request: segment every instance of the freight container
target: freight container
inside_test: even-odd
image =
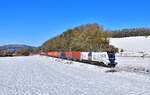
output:
[[[61,52],[55,52],[56,57],[60,57],[61,56]]]
[[[66,58],[68,59],[72,59],[72,52],[66,52]]]
[[[46,57],[47,53],[45,52],[41,52],[40,55],[45,55]]]
[[[88,53],[90,52],[81,52],[81,55],[80,60],[88,60]]]
[[[65,52],[61,52],[61,58],[66,58],[66,53]]]
[[[77,52],[73,51],[72,54],[72,59],[76,60],[80,60],[81,52]]]
[[[48,56],[52,56],[52,52],[48,52]]]

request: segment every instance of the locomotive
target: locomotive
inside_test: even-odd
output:
[[[91,64],[99,65],[109,67],[115,67],[117,63],[115,62],[116,58],[115,60],[115,54],[112,52],[93,52],[89,51],[91,52],[85,52],[73,51],[71,52],[41,52],[40,55],[44,55],[47,56],[60,58],[70,60],[76,61],[83,62]]]

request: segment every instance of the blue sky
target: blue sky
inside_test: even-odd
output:
[[[150,1],[148,0],[17,0],[0,0],[0,45],[11,44],[25,44],[35,46],[40,46],[42,43],[50,38],[60,34],[66,30],[70,28],[84,24],[91,23],[97,23],[101,25],[106,29],[111,30],[127,28],[140,27],[150,27],[150,5],[149,7]]]

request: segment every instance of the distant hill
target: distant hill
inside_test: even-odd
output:
[[[6,50],[11,49],[18,50],[23,48],[32,49],[36,47],[26,45],[14,44],[10,44],[8,45],[0,46],[0,50]]]

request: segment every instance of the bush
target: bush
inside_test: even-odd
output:
[[[111,73],[116,72],[118,71],[114,69],[113,69],[105,71],[106,73],[113,72]]]
[[[3,51],[1,49],[0,51],[0,57],[3,57],[4,55]]]
[[[121,48],[120,52],[124,52],[123,48],[122,50]]]
[[[1,50],[0,53],[1,58],[2,57],[9,56],[13,56],[14,51],[12,50]]]
[[[17,50],[16,53],[17,56],[29,56],[31,51],[29,49],[23,48],[24,49]]]
[[[41,47],[37,47],[32,50],[32,54],[39,54],[41,49],[39,48]]]

